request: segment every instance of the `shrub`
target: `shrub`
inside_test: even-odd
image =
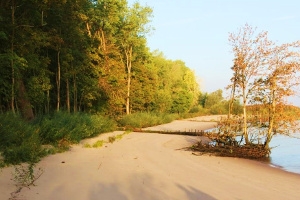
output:
[[[112,120],[108,118],[98,115],[92,115],[81,113],[72,114],[64,112],[58,112],[53,115],[44,117],[38,122],[41,129],[40,133],[42,140],[43,138],[43,143],[48,143],[57,144],[58,141],[68,141],[71,143],[78,143],[80,140],[98,135],[98,134],[111,131],[115,129],[116,123]]]
[[[42,150],[39,135],[39,129],[31,125],[27,122],[23,121],[23,119],[18,115],[10,113],[0,114],[0,150],[4,158],[4,162],[8,164],[18,164],[22,162],[27,162],[34,163],[38,161],[46,153]]]
[[[0,152],[2,157],[4,157],[4,163],[0,163],[0,165],[7,164],[18,164],[23,162],[34,163],[39,161],[41,157],[54,152],[59,152],[67,150],[72,143],[77,143],[81,140],[88,137],[92,137],[104,132],[108,132],[113,130],[117,127],[115,121],[99,115],[92,115],[80,113],[72,114],[64,112],[58,112],[52,115],[38,117],[36,120],[31,123],[24,121],[19,115],[11,114],[13,113],[0,114]],[[42,144],[51,144],[59,148],[53,149],[42,148]]]
[[[171,122],[171,121],[175,120],[177,115],[173,114],[163,114],[157,113],[139,112],[141,113],[136,113],[128,115],[123,116],[118,122],[119,122],[120,126],[126,127],[137,128],[142,128],[157,125]]]

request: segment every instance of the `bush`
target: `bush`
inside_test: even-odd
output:
[[[39,161],[41,157],[45,156],[47,153],[63,151],[67,150],[72,143],[77,143],[81,140],[88,137],[92,137],[104,132],[115,130],[116,124],[114,120],[98,115],[92,115],[80,113],[73,114],[62,112],[58,112],[52,115],[44,116],[37,118],[34,122],[30,123],[26,122],[20,116],[11,113],[1,114],[0,117],[0,152],[4,158],[4,164],[19,164],[23,162],[34,163]],[[50,150],[46,148],[42,148],[42,144],[52,144],[58,148],[55,150]]]
[[[108,118],[98,115],[93,115],[81,113],[72,114],[64,112],[58,112],[53,115],[44,117],[40,119],[38,123],[40,128],[40,135],[43,140],[43,143],[57,144],[59,140],[60,141],[68,141],[71,143],[78,143],[80,140],[98,135],[98,134],[111,131],[116,128],[116,123],[112,120]]]
[[[20,116],[10,113],[5,114],[0,114],[0,150],[4,158],[4,162],[7,164],[18,164],[22,162],[27,162],[34,163],[38,161],[44,154],[43,150],[42,150],[39,136],[39,132],[37,128],[24,121]]]
[[[157,125],[161,124],[168,123],[176,119],[177,115],[175,114],[169,114],[157,113],[139,112],[141,113],[136,113],[124,116],[118,121],[120,126],[134,128],[143,128]]]

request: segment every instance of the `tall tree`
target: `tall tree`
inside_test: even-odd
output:
[[[267,32],[261,32],[256,35],[255,29],[247,24],[237,32],[239,33],[230,33],[229,38],[230,45],[232,46],[232,50],[234,54],[235,66],[231,69],[234,71],[234,75],[232,79],[232,86],[234,86],[234,90],[238,93],[237,97],[241,97],[243,105],[243,134],[245,138],[245,141],[248,145],[249,141],[248,133],[247,114],[247,104],[249,100],[249,96],[253,90],[253,85],[250,85],[259,73],[261,68],[261,67],[265,65],[265,59],[269,52],[269,48],[272,44],[267,37]],[[235,89],[238,88],[238,90]]]
[[[146,25],[149,23],[152,12],[152,9],[149,7],[143,7],[138,3],[134,3],[131,8],[129,8],[124,14],[120,27],[119,32],[120,36],[119,40],[123,53],[124,66],[125,66],[127,74],[127,83],[126,106],[126,114],[130,114],[130,99],[131,85],[132,67],[132,63],[136,56],[135,54],[138,54],[137,50],[138,50],[140,45],[145,45],[145,35],[151,30]]]
[[[288,107],[287,102],[287,98],[297,93],[297,87],[300,83],[300,78],[299,74],[300,66],[300,54],[298,49],[300,46],[300,41],[291,43],[283,44],[279,46],[275,46],[270,50],[270,54],[266,57],[267,65],[265,69],[265,73],[262,77],[258,78],[255,82],[255,93],[253,94],[253,98],[269,110],[268,115],[267,131],[265,135],[266,137],[264,145],[266,149],[269,149],[269,144],[274,134],[279,133],[277,132],[286,133],[291,130],[292,126],[296,122],[295,116],[290,116],[287,110]]]
[[[101,90],[101,95],[99,103],[99,108],[101,111],[111,115],[118,115],[123,114],[125,103],[123,99],[126,93],[124,71],[124,67],[121,59],[122,53],[118,41],[119,26],[127,8],[127,2],[124,0],[98,0],[89,14],[89,21],[87,21],[87,29],[92,41],[92,44],[90,50],[91,65],[97,70],[99,90]]]
[[[44,57],[41,53],[41,49],[46,46],[47,46],[46,35],[43,29],[43,16],[44,2],[13,0],[11,1],[1,1],[1,14],[3,20],[2,22],[5,28],[2,33],[4,33],[8,42],[3,47],[3,51],[0,53],[3,55],[2,60],[10,60],[11,76],[10,74],[11,86],[11,98],[10,105],[12,112],[18,107],[24,118],[29,120],[34,117],[32,104],[28,92],[31,89],[29,83],[36,74],[41,74],[39,69],[44,70],[44,67],[41,62],[45,61]]]

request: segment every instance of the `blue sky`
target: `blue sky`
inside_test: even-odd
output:
[[[155,29],[148,37],[148,46],[153,50],[157,49],[164,53],[167,59],[177,60],[181,60],[185,62],[187,67],[192,69],[200,80],[200,85],[201,91],[210,92],[220,89],[224,89],[230,82],[230,78],[232,74],[230,68],[233,64],[233,56],[228,40],[228,36],[230,32],[236,32],[247,23],[253,27],[257,27],[257,31],[268,31],[270,39],[274,41],[278,44],[300,40],[300,1],[296,0],[128,0],[130,4],[137,1],[142,5],[151,7],[153,10],[153,16],[151,26]],[[300,98],[294,98],[292,103],[300,105]]]

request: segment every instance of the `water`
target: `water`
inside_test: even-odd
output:
[[[274,135],[271,141],[270,146],[272,148],[270,157],[270,161],[271,166],[277,167],[282,169],[283,170],[291,172],[300,174],[300,133],[293,133],[295,134],[291,134],[291,137],[283,135]],[[213,131],[216,129],[210,129],[206,131]],[[241,137],[237,137],[238,142],[239,141]]]
[[[291,135],[292,137],[282,135],[278,135],[274,136],[270,144],[270,147],[276,147],[271,150],[271,157],[270,161],[273,166],[279,167],[287,171],[296,173],[300,174],[300,133],[296,133]]]

